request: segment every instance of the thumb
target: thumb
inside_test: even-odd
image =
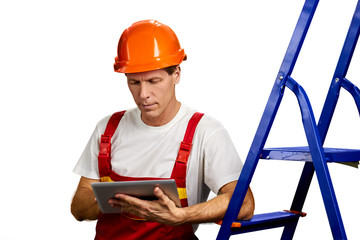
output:
[[[154,190],[154,194],[159,200],[163,200],[163,201],[168,199],[168,198],[164,193],[160,187],[155,187]]]
[[[154,195],[160,200],[158,200],[160,204],[164,204],[168,206],[169,207],[176,207],[176,205],[174,201],[164,193],[160,187],[155,187],[154,191]]]

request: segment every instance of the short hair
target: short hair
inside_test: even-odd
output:
[[[172,75],[175,71],[178,66],[180,71],[181,70],[179,65],[172,65],[174,66],[170,66],[162,69],[165,71],[170,75]]]
[[[172,75],[175,71],[178,66],[180,71],[181,71],[180,65],[172,65],[174,66],[171,66],[167,67],[161,69],[165,71],[170,75]],[[125,75],[126,77],[128,73],[125,73]]]

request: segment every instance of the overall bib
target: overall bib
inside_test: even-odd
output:
[[[192,224],[188,224],[179,226],[171,226],[155,222],[148,221],[126,213],[100,214],[97,224],[95,240],[148,240],[177,240],[193,240],[198,239],[193,232]],[[165,179],[163,178],[131,177],[119,175],[112,171],[111,164],[111,139],[125,111],[121,111],[113,114],[108,123],[105,132],[101,137],[100,150],[98,159],[99,171],[102,182],[117,181],[132,181]],[[188,207],[186,191],[186,176],[187,162],[191,148],[193,136],[197,125],[204,114],[199,113],[195,113],[189,121],[183,142],[181,144],[170,179],[174,179],[176,183],[182,207]]]

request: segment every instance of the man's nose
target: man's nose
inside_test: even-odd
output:
[[[140,86],[140,98],[145,99],[149,97],[150,93],[150,89],[147,83],[146,82],[142,82]]]

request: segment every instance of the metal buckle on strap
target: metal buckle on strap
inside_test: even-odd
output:
[[[178,154],[177,161],[181,163],[186,164],[189,156],[192,145],[192,143],[189,143],[181,142],[180,148]]]

